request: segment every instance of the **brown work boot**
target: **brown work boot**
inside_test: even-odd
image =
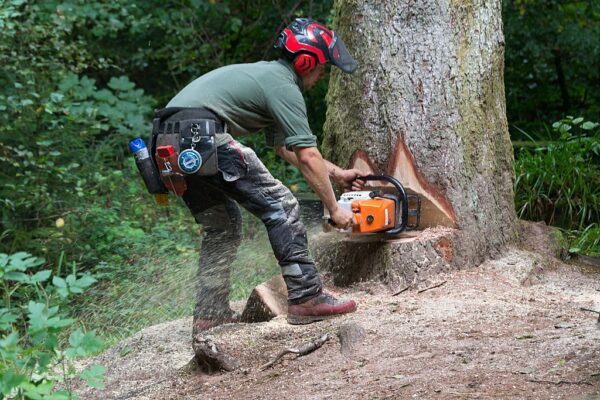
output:
[[[335,317],[342,314],[354,312],[357,307],[355,300],[339,300],[327,293],[321,293],[320,295],[303,303],[295,305],[288,305],[288,315],[287,319],[289,324],[297,325],[302,324],[307,324]]]
[[[239,323],[239,315],[235,315],[232,317],[225,318],[205,319],[195,319],[193,322],[193,328],[192,332],[193,336],[201,332],[206,331],[215,327],[223,324],[234,323]]]

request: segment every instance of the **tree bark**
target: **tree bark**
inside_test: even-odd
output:
[[[346,75],[333,69],[327,99],[328,107],[323,144],[324,155],[336,163],[374,173],[396,176],[410,191],[418,193],[423,202],[421,229],[441,225],[452,229],[420,246],[411,245],[414,251],[429,252],[434,247],[438,253],[433,263],[441,260],[446,265],[474,265],[496,254],[516,237],[513,185],[513,152],[507,128],[503,74],[504,43],[500,0],[335,0],[336,29],[360,66],[354,75]],[[400,251],[402,259],[388,255],[385,264],[415,264],[421,256]],[[339,268],[335,261],[321,258],[322,265]]]

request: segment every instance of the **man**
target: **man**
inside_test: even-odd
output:
[[[362,182],[354,180],[360,176],[359,170],[344,170],[323,159],[316,146],[316,138],[310,131],[302,92],[311,89],[323,76],[326,61],[349,73],[355,72],[356,64],[335,32],[312,20],[298,18],[282,32],[275,47],[281,49],[284,58],[277,61],[232,65],[219,68],[200,77],[189,84],[168,103],[167,108],[159,112],[160,127],[195,118],[209,118],[228,131],[216,135],[219,174],[212,176],[186,175],[187,188],[183,198],[198,223],[203,224],[205,235],[201,247],[197,303],[194,314],[194,334],[225,322],[234,322],[233,313],[229,307],[229,270],[240,242],[241,218],[238,203],[261,219],[267,228],[268,236],[288,290],[288,321],[292,324],[304,324],[355,311],[355,301],[341,301],[323,292],[320,278],[308,251],[306,231],[298,218],[298,203],[290,191],[270,174],[251,149],[240,144],[231,137],[264,130],[268,144],[274,147],[277,154],[298,168],[328,209],[335,225],[347,228],[352,222],[352,213],[338,207],[329,178],[347,188],[361,189]]]

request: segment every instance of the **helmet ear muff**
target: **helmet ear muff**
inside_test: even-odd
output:
[[[294,69],[298,75],[302,77],[307,75],[315,68],[318,63],[316,57],[312,55],[304,53],[301,53],[294,58],[293,65]]]

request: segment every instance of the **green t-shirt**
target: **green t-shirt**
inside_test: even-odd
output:
[[[256,132],[262,130],[266,133],[266,140],[268,146],[283,145],[288,149],[294,147],[316,147],[316,137],[311,132],[307,118],[306,106],[300,88],[300,79],[294,71],[289,63],[283,60],[268,62],[264,61],[250,64],[236,64],[219,68],[199,77],[184,88],[168,103],[167,107],[207,107],[227,123],[229,132],[235,136]]]

